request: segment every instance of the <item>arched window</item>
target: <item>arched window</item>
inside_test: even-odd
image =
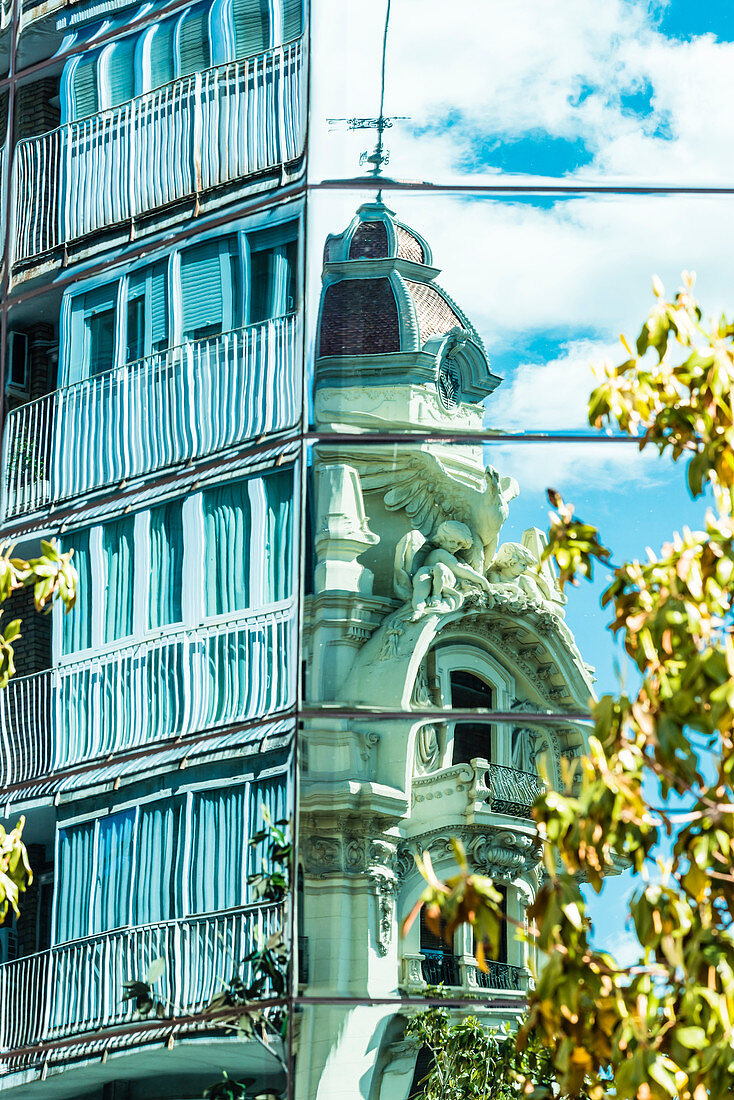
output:
[[[492,762],[492,726],[486,722],[468,720],[454,723],[453,728],[452,764],[468,763],[477,757]],[[493,708],[494,702],[492,689],[487,683],[472,672],[461,670],[452,670],[450,674],[451,706],[456,709]]]

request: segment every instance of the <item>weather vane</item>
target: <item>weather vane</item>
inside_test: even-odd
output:
[[[359,160],[360,166],[366,164],[370,165],[369,173],[375,177],[380,177],[383,166],[389,163],[390,152],[384,147],[383,136],[385,130],[391,128],[394,122],[406,119],[410,116],[384,116],[386,56],[387,39],[391,4],[391,0],[387,1],[383,41],[381,79],[380,108],[378,117],[362,118],[356,118],[326,119],[329,124],[345,124],[348,130],[377,129],[377,141],[372,153],[368,150],[362,153]]]

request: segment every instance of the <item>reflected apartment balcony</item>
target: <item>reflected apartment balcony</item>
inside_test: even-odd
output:
[[[126,103],[17,144],[13,169],[13,262],[29,260],[85,236],[131,220],[175,202],[294,161],[303,153],[305,132],[304,53],[302,39],[242,61],[232,62],[179,79]]]
[[[29,1049],[40,1043],[85,1036],[140,1020],[131,1002],[123,1000],[125,982],[144,981],[149,965],[160,957],[166,961],[165,971],[153,991],[164,1003],[165,1017],[202,1013],[214,996],[227,986],[235,972],[249,984],[251,964],[244,964],[245,957],[283,925],[283,911],[279,905],[252,905],[219,913],[117,930],[70,942],[0,965],[0,1002],[4,1007],[0,1023],[0,1060],[10,1072],[38,1056]],[[146,1041],[146,1033],[130,1031],[129,1044]]]
[[[295,704],[296,614],[292,602],[194,630],[178,630],[86,660],[72,662],[30,676],[13,678],[0,697],[0,787],[21,784],[119,753],[280,712]]]
[[[276,433],[297,425],[300,405],[300,314],[290,314],[212,338],[183,345],[61,388],[7,414],[4,438],[4,516],[8,518],[182,462],[216,452],[268,433]]]

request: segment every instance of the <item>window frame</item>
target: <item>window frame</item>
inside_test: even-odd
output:
[[[435,665],[435,682],[439,693],[441,709],[452,709],[452,700],[450,676],[452,672],[461,671],[471,673],[484,681],[494,694],[494,710],[507,711],[511,708],[513,683],[512,677],[485,651],[469,643],[448,642],[444,645],[435,647],[432,652]],[[510,733],[506,723],[490,722],[492,762],[498,765],[509,765],[511,761]],[[443,760],[438,770],[452,766],[455,722],[446,723],[446,734],[443,747]]]

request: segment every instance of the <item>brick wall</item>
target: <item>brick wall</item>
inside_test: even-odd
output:
[[[22,619],[21,637],[14,643],[16,671],[16,675],[23,676],[33,674],[51,666],[51,615],[37,613],[34,606],[32,588],[27,588],[13,594],[3,607],[5,624],[16,618]]]
[[[29,137],[34,137],[55,129],[60,123],[60,107],[50,102],[58,96],[58,78],[50,76],[17,87],[14,106],[15,136],[16,141]]]

